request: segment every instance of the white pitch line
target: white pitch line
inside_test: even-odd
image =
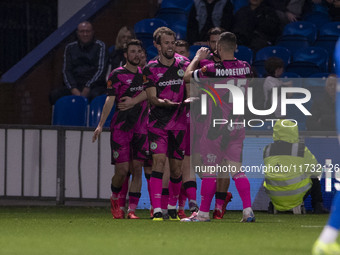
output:
[[[321,228],[325,226],[320,226],[306,225],[301,225],[302,228]]]

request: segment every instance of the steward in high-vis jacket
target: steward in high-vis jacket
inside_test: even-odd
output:
[[[321,169],[319,169],[317,160],[303,142],[299,140],[298,126],[293,122],[286,120],[278,120],[273,127],[273,138],[274,142],[266,146],[263,152],[264,163],[266,167],[265,176],[264,187],[275,209],[279,211],[285,211],[290,210],[302,204],[305,198],[310,194],[312,198],[312,204],[315,213],[322,213],[327,211],[323,207],[320,181],[317,177],[321,174]]]

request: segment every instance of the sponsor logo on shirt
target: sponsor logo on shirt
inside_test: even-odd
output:
[[[139,91],[143,91],[143,86],[138,86],[136,87],[130,87],[130,91],[133,92]]]
[[[161,82],[158,83],[158,85],[162,87],[175,85],[182,85],[183,81],[182,79],[178,79],[176,80],[172,80]]]

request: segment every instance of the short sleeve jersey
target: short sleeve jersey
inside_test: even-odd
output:
[[[185,130],[186,126],[185,107],[182,103],[183,102],[186,97],[185,92],[185,84],[183,78],[186,69],[190,62],[188,62],[175,57],[174,62],[171,66],[164,66],[159,60],[151,61],[149,63],[143,70],[143,84],[145,89],[152,87],[155,87],[157,92],[157,97],[160,99],[167,99],[176,102],[181,103],[177,106],[171,107],[160,107],[151,105],[150,109],[149,122],[148,126],[151,127],[167,130]]]
[[[107,83],[107,96],[115,96],[115,104],[117,105],[121,98],[126,96],[133,98],[139,95],[143,90],[143,83],[142,72],[140,68],[138,68],[138,72],[134,73],[130,71],[123,67],[119,67],[111,73]],[[135,132],[143,134],[147,134],[147,118],[148,114],[147,103],[148,102],[144,101],[125,111],[120,111],[117,107],[111,122],[111,130],[116,129]]]

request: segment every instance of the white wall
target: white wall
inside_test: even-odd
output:
[[[77,12],[88,3],[92,0],[59,0],[58,3],[58,27],[60,27],[62,25]]]

